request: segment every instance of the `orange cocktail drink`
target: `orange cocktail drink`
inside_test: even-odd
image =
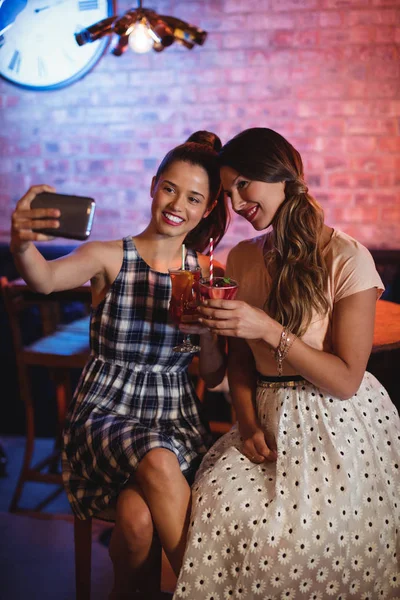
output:
[[[179,325],[183,323],[188,324],[197,322],[198,318],[197,308],[199,304],[199,283],[201,275],[200,267],[192,270],[180,269],[169,269],[172,284],[170,305],[169,309],[171,317],[175,324]],[[186,335],[183,344],[173,349],[178,352],[199,352],[199,347],[192,344],[190,340],[190,336]]]

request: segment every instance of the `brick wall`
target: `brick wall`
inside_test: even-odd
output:
[[[149,0],[143,4],[160,12],[180,17],[209,31],[207,43],[190,51],[175,45],[160,54],[134,55],[130,50],[120,58],[106,53],[93,71],[77,83],[58,91],[34,93],[0,81],[1,128],[0,205],[0,241],[8,242],[9,219],[13,206],[24,190],[33,183],[46,182],[55,185],[60,192],[94,195],[99,204],[92,238],[109,239],[140,231],[149,217],[149,185],[157,165],[169,147],[183,141],[193,130],[206,128],[217,132],[224,142],[241,129],[252,126],[270,126],[286,136],[302,153],[311,190],[324,207],[328,223],[351,234],[370,247],[400,248],[400,0]],[[244,220],[234,219],[219,256],[238,240],[255,234]],[[136,3],[118,0],[118,14]]]

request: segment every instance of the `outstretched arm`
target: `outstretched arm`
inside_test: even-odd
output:
[[[31,228],[48,227],[57,227],[59,211],[54,209],[31,209],[30,206],[33,199],[42,191],[55,191],[51,186],[40,185],[31,187],[28,191],[18,202],[12,217],[11,238],[10,249],[13,255],[16,266],[21,276],[34,291],[46,294],[57,291],[73,288],[83,284],[103,271],[103,267],[100,258],[102,254],[98,242],[83,244],[67,256],[51,261],[47,261],[32,242],[52,240],[52,238],[46,235],[34,232]],[[51,216],[55,221],[41,220]]]
[[[301,375],[316,386],[341,399],[348,399],[356,392],[360,385],[372,347],[376,300],[376,287],[343,298],[335,304],[333,315],[332,328],[333,353],[324,352],[311,347],[300,339],[296,339],[290,349],[285,362],[290,368],[292,373]],[[200,308],[204,316],[203,322],[214,332],[224,336],[263,340],[271,348],[277,348],[283,327],[261,310],[240,301],[210,300],[207,307]]]

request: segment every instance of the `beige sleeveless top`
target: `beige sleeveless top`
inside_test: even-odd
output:
[[[327,294],[329,303],[329,311],[324,315],[315,314],[309,327],[302,337],[303,341],[316,349],[331,352],[332,348],[332,315],[334,304],[343,298],[350,295],[373,287],[377,288],[377,299],[381,296],[384,286],[375,266],[372,256],[368,249],[353,238],[342,232],[334,230],[330,240],[324,249],[324,255],[326,259],[329,273]],[[241,242],[230,251],[227,261],[226,275],[235,279],[239,284],[239,291],[236,298],[258,308],[263,309],[269,293],[271,281],[264,262],[264,255],[271,237],[271,232],[252,239]],[[276,374],[276,364],[269,347],[264,341],[252,340],[248,342],[255,358],[256,367],[259,372],[267,375]]]

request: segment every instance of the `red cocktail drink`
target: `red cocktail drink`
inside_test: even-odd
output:
[[[230,278],[220,277],[214,277],[212,286],[211,287],[209,278],[204,278],[200,280],[199,285],[200,295],[202,301],[209,299],[219,299],[234,300],[238,290],[238,285],[236,281]]]

